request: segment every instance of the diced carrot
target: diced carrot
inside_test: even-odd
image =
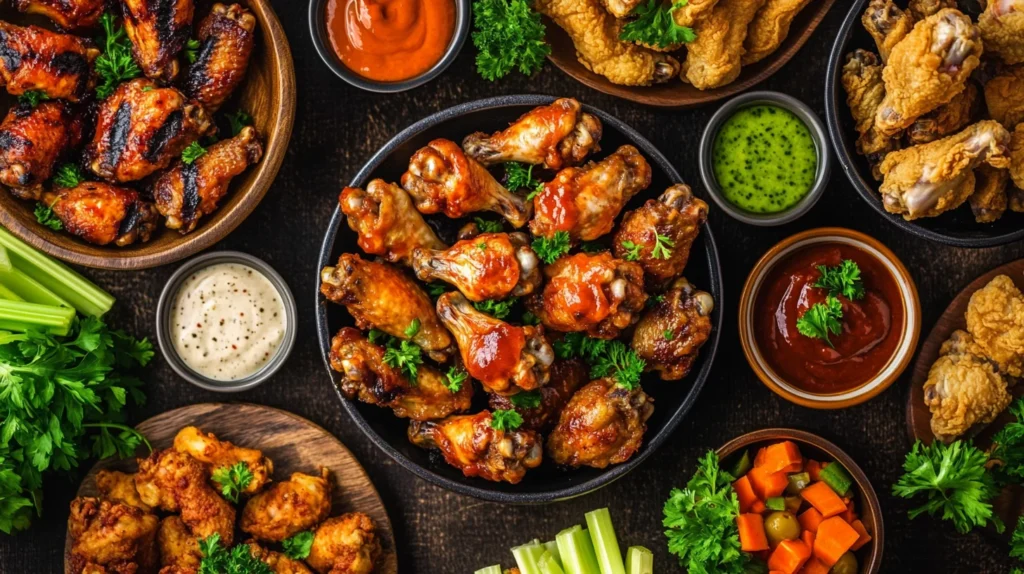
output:
[[[835,516],[826,519],[820,524],[813,546],[814,555],[822,562],[829,567],[833,566],[843,554],[850,550],[860,537],[859,533],[839,516]]]
[[[736,519],[742,551],[753,552],[769,549],[769,546],[764,527],[764,521],[761,515],[750,513],[738,515]]]
[[[788,479],[785,473],[779,472],[768,473],[765,467],[754,467],[746,475],[749,479],[754,492],[760,500],[766,500],[769,498],[782,495],[788,485]]]
[[[758,499],[752,488],[748,477],[744,475],[733,483],[732,485],[737,494],[741,513],[748,512]]]
[[[802,490],[800,494],[804,499],[822,514],[823,518],[828,518],[836,516],[842,513],[846,510],[846,506],[841,498],[825,482],[816,482]],[[758,486],[754,485],[755,493]]]
[[[828,574],[831,568],[825,565],[815,558],[813,557],[808,560],[800,574]]]
[[[848,523],[851,523],[858,518],[855,511],[855,507],[854,502],[852,498],[844,498],[844,503],[847,507],[846,511],[845,511],[839,515]]]
[[[769,574],[785,574],[784,572],[775,570],[771,570],[770,569]]]
[[[801,539],[804,543],[808,545],[809,548],[813,547],[813,542],[815,537],[815,533],[809,530],[804,530],[801,534]]]
[[[811,556],[811,549],[803,542],[799,540],[783,540],[776,548],[769,558],[768,563],[769,570],[777,570],[789,574],[795,574],[808,561]]]
[[[821,522],[824,519],[819,511],[813,507],[811,507],[798,516],[798,520],[802,528],[802,529],[816,533]]]
[[[822,467],[821,463],[815,460],[808,460],[804,468],[804,469],[810,476],[811,480],[815,482],[820,481],[820,472]]]
[[[772,444],[767,447],[763,465],[766,471],[771,473],[782,472],[788,473],[800,471],[803,465],[803,461],[802,456],[796,444],[791,441],[783,441],[783,442]]]
[[[851,548],[852,552],[858,550],[872,540],[872,538],[861,520],[855,520],[849,524],[859,535],[858,539]]]
[[[750,509],[750,512],[758,514],[762,514],[768,509],[763,501],[755,499],[753,504]]]
[[[767,447],[763,447],[758,450],[755,456],[753,464],[754,467],[758,467],[764,465],[765,458],[767,451]]]

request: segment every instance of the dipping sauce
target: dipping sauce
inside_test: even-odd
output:
[[[346,66],[363,77],[378,81],[401,81],[415,77],[427,71],[441,60],[451,41],[455,28],[456,8],[454,0],[329,0],[326,7],[328,32],[333,49]]]
[[[808,392],[819,394],[833,394],[849,391],[873,379],[892,359],[902,337],[905,312],[899,286],[883,262],[857,247],[840,243],[820,243],[799,249],[777,262],[765,277],[755,302],[754,331],[761,355],[780,378]],[[859,267],[866,292],[864,298],[855,301],[839,295],[842,306],[842,334],[829,336],[833,347],[822,340],[801,335],[796,326],[797,319],[814,304],[824,302],[829,291],[812,286],[820,277],[817,265],[838,266],[845,259],[852,259]]]
[[[287,326],[285,308],[280,294],[270,280],[257,270],[243,264],[223,263],[199,269],[185,280],[180,287],[171,312],[171,336],[175,350],[186,365],[199,374],[217,381],[236,381],[257,373],[273,357],[284,338]]]
[[[763,104],[741,108],[723,124],[716,137],[712,152],[712,166],[715,178],[724,196],[729,202],[746,211],[753,213],[777,213],[787,210],[805,197],[814,186],[818,160],[814,141],[808,128],[799,117],[784,108]]]

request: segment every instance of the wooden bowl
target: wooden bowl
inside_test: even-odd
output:
[[[680,109],[693,107],[723,99],[743,91],[770,77],[792,58],[810,37],[828,12],[835,0],[819,0],[809,4],[794,19],[787,37],[774,53],[757,63],[743,67],[740,76],[730,84],[719,88],[702,91],[676,78],[662,84],[650,86],[625,86],[612,83],[605,77],[590,71],[578,60],[573,42],[567,33],[550,19],[545,17],[544,22],[547,29],[546,39],[553,49],[548,59],[564,72],[578,81],[600,92],[638,103],[659,107]]]
[[[756,431],[735,438],[716,450],[723,468],[729,468],[728,460],[732,455],[741,453],[745,450],[750,450],[752,454],[759,448],[778,441],[789,440],[797,443],[803,455],[821,461],[831,460],[839,463],[845,468],[853,479],[856,486],[857,496],[855,497],[858,513],[872,539],[866,546],[857,552],[861,574],[875,574],[880,571],[884,548],[884,532],[883,515],[878,498],[867,476],[852,458],[835,444],[815,434],[800,430],[779,428],[770,428]]]
[[[178,261],[213,245],[228,235],[254,210],[271,186],[283,161],[292,130],[295,112],[295,73],[289,43],[269,0],[239,0],[250,8],[258,22],[255,46],[245,80],[223,109],[230,110],[240,107],[252,116],[254,125],[264,142],[264,153],[261,161],[236,178],[219,208],[201,220],[195,231],[185,235],[161,226],[149,241],[124,247],[91,245],[63,231],[55,231],[38,224],[33,213],[35,204],[17,199],[5,191],[0,191],[0,224],[31,245],[59,259],[89,267],[120,270],[149,268]],[[26,16],[6,7],[0,10],[0,19],[20,24],[52,25],[44,18]],[[5,94],[0,100],[9,106],[14,104],[14,98]]]

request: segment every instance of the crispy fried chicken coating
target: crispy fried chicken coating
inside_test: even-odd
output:
[[[874,40],[882,62],[886,63],[894,47],[908,35],[914,26],[914,20],[910,13],[897,6],[893,0],[871,0],[861,18],[862,25]]]
[[[159,519],[155,515],[140,508],[117,502],[88,497],[78,497],[71,502],[68,530],[71,545],[67,569],[73,574],[92,572],[107,572],[119,574],[132,574],[136,572],[150,572],[156,569],[158,556],[155,542]]]
[[[1016,378],[1024,376],[1024,297],[1011,278],[1005,275],[999,275],[972,295],[966,312],[967,330],[986,356],[997,364],[998,370]]]
[[[310,529],[327,518],[331,511],[332,484],[329,470],[322,467],[320,476],[313,476],[299,472],[294,472],[288,480],[275,483],[264,491],[251,498],[246,504],[242,514],[240,528],[247,533],[262,541],[280,542],[300,532]]]
[[[948,443],[967,432],[974,425],[991,423],[1010,403],[1011,397],[1007,391],[1005,380],[984,357],[963,353],[952,353],[953,348],[952,339],[943,345],[939,359],[932,366],[924,386],[925,403],[932,413],[931,429],[937,439]],[[953,336],[970,336],[965,333],[959,332]]]
[[[762,8],[756,13],[754,18],[748,27],[747,35],[744,41],[744,53],[741,60],[743,67],[762,60],[776,51],[788,35],[793,19],[809,4],[810,0],[767,0]]]
[[[1024,0],[988,0],[986,8],[978,19],[978,25],[985,48],[986,53],[998,55],[1003,61],[1009,64],[1024,63]]]
[[[187,426],[178,431],[174,440],[174,448],[179,452],[187,454],[207,467],[212,473],[222,468],[233,466],[240,462],[245,464],[253,476],[243,493],[253,494],[262,490],[264,486],[270,482],[273,471],[273,462],[259,450],[237,446],[230,442],[220,440],[211,433],[204,433],[196,426]]]
[[[307,563],[320,574],[367,574],[371,573],[382,552],[380,542],[375,533],[375,527],[371,518],[364,513],[354,512],[330,518],[317,527]]]
[[[984,85],[985,100],[990,117],[1004,125],[1008,129],[1012,129],[1019,123],[1024,122],[1024,64],[1003,68]]]
[[[134,475],[122,472],[103,469],[97,472],[95,479],[96,485],[100,498],[136,507],[148,512],[152,508],[142,501],[136,489]]]
[[[205,538],[219,533],[221,542],[230,547],[233,540],[236,511],[209,483],[209,473],[203,464],[186,454],[173,449],[167,449],[162,451],[155,451],[147,458],[138,460],[139,469],[135,476],[136,487],[143,502],[169,512],[180,512],[181,518],[197,538]]]
[[[695,29],[698,38],[687,45],[687,57],[682,67],[681,78],[686,82],[701,90],[713,89],[733,82],[740,74],[744,52],[744,42],[747,36],[748,27],[767,0],[719,0],[715,5],[710,15],[700,22]]]

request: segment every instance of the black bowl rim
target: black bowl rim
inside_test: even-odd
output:
[[[723,324],[724,305],[716,306],[717,316],[711,336],[701,350],[706,358],[700,371],[692,375],[692,387],[658,433],[645,442],[642,449],[625,463],[610,467],[594,478],[567,488],[538,493],[520,492],[499,492],[480,486],[450,479],[412,461],[376,433],[352,402],[344,398],[334,380],[329,360],[331,334],[327,322],[327,308],[319,289],[319,270],[328,265],[342,220],[340,208],[336,205],[319,254],[315,294],[318,336],[321,352],[331,385],[346,411],[363,433],[379,448],[405,469],[434,484],[455,492],[485,500],[508,504],[533,504],[564,500],[584,495],[612,483],[634,469],[665,442],[695,403],[710,373],[715,357]],[[554,96],[529,94],[500,96],[464,103],[433,114],[404,129],[377,151],[352,180],[350,186],[357,186],[365,182],[393,151],[409,139],[448,120],[472,112],[503,107],[548,105],[555,100]],[[653,144],[627,124],[602,110],[584,104],[584,109],[621,132],[653,162],[666,173],[672,182],[683,182],[676,169]],[[710,226],[704,226],[702,233],[709,265],[709,290],[718,302],[723,302],[722,275],[717,248]]]
[[[974,248],[991,247],[1006,244],[1024,237],[1024,228],[1007,233],[985,237],[958,237],[935,231],[905,220],[899,215],[888,213],[880,202],[877,185],[867,180],[860,172],[855,164],[855,155],[843,142],[843,130],[839,116],[841,104],[839,78],[845,52],[850,40],[854,26],[860,23],[860,16],[868,0],[855,0],[838,33],[830,55],[826,73],[825,88],[825,113],[829,136],[837,158],[848,179],[858,193],[873,209],[898,227],[914,235],[933,241],[957,247]]]

